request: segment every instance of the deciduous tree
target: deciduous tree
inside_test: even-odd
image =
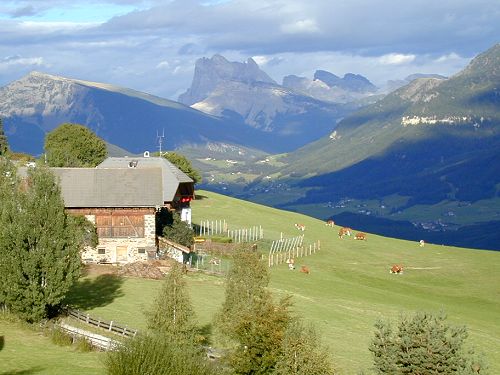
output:
[[[236,349],[228,355],[227,359],[237,374],[268,374],[273,371],[281,349],[281,345],[286,328],[290,321],[289,307],[290,305],[289,298],[285,298],[275,304],[267,287],[269,280],[269,274],[258,253],[242,247],[236,251],[233,257],[233,266],[229,272],[226,284],[226,296],[221,310],[216,319],[216,323],[223,334],[236,343]]]
[[[191,162],[183,155],[176,152],[169,151],[161,156],[165,158],[180,169],[180,170],[193,179],[194,183],[200,183],[202,180],[201,174],[193,167]]]
[[[45,139],[45,149],[48,165],[54,167],[94,167],[101,163],[107,156],[107,152],[106,143],[88,128],[82,125],[65,123],[48,133]]]
[[[304,374],[313,375],[334,375],[334,370],[327,349],[322,346],[317,331],[311,326],[305,326],[300,320],[296,319],[287,326],[281,346],[281,352],[277,359],[276,369],[274,374],[279,375],[300,375]]]

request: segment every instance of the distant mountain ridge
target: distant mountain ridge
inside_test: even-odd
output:
[[[145,150],[154,150],[157,146],[157,134],[164,131],[167,135],[163,146],[172,149],[189,143],[202,144],[208,140],[232,143],[238,143],[242,137],[251,145],[265,148],[266,141],[259,133],[240,122],[226,120],[213,117],[176,102],[133,90],[105,84],[72,79],[36,72],[32,73],[0,89],[0,115],[4,120],[4,127],[11,147],[16,151],[28,152],[36,155],[42,153],[45,134],[64,122],[80,123],[87,126],[108,142],[134,153],[141,153]]]
[[[447,79],[448,77],[442,75],[436,74],[432,74],[416,73],[408,76],[403,79],[395,80],[389,80],[385,86],[380,90],[383,92],[389,93],[394,91],[408,84],[416,79],[425,78]]]
[[[191,87],[183,94],[178,97],[180,102],[208,114],[242,121],[254,128],[272,134],[287,135],[290,139],[290,148],[299,145],[299,139],[306,143],[327,134],[335,128],[337,121],[352,111],[353,107],[321,100],[278,84],[259,68],[253,59],[249,58],[245,63],[231,62],[220,55],[214,55],[211,59],[203,58],[197,60],[193,79]],[[294,136],[297,140],[293,141]]]
[[[283,86],[303,93],[320,100],[337,103],[353,103],[360,99],[371,97],[375,98],[375,94],[378,88],[366,78],[361,75],[349,73],[345,74],[343,78],[341,78],[332,73],[322,70],[317,70],[314,75],[313,79],[291,75],[283,77]],[[376,100],[380,99],[377,96]]]

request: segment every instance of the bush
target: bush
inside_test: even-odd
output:
[[[61,329],[57,327],[53,327],[51,331],[51,341],[55,344],[61,346],[71,346],[73,343],[73,337]]]
[[[75,340],[74,343],[78,351],[83,352],[89,352],[94,351],[95,348],[90,341],[82,337]]]
[[[218,236],[212,236],[214,237],[210,237],[211,241],[217,243],[233,243],[232,238],[228,237]]]
[[[128,340],[116,351],[107,353],[105,360],[105,365],[108,375],[141,375],[145,374],[164,375],[208,375],[223,374],[223,370],[215,368],[200,352],[195,350],[192,346],[181,346],[168,340],[165,336],[155,335],[142,335]]]

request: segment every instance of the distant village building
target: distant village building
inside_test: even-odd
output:
[[[156,232],[156,215],[162,207],[177,211],[183,220],[191,225],[191,213],[190,202],[194,197],[194,181],[166,159],[157,157],[110,157],[95,168],[50,168],[60,181],[62,195],[67,212],[77,215],[83,215],[96,226],[99,243],[97,248],[87,248],[82,254],[82,260],[89,262],[124,263],[146,260],[156,254],[158,243]]]

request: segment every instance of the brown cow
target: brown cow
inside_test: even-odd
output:
[[[347,227],[343,227],[339,229],[339,234],[338,234],[340,239],[343,239],[344,235],[351,236],[351,233],[352,229]]]
[[[390,270],[390,273],[401,274],[403,273],[403,265],[398,265],[396,264],[392,266]]]
[[[305,226],[306,225],[302,224],[295,223],[294,225],[296,229],[303,231],[305,230]]]
[[[308,267],[303,265],[304,266],[301,266],[300,272],[302,273],[309,274],[310,272],[309,268]]]
[[[355,239],[358,240],[366,240],[367,238],[366,239],[366,234],[362,232],[358,232],[355,236]]]
[[[326,225],[329,226],[333,227],[335,224],[334,220],[330,219],[326,221]]]

